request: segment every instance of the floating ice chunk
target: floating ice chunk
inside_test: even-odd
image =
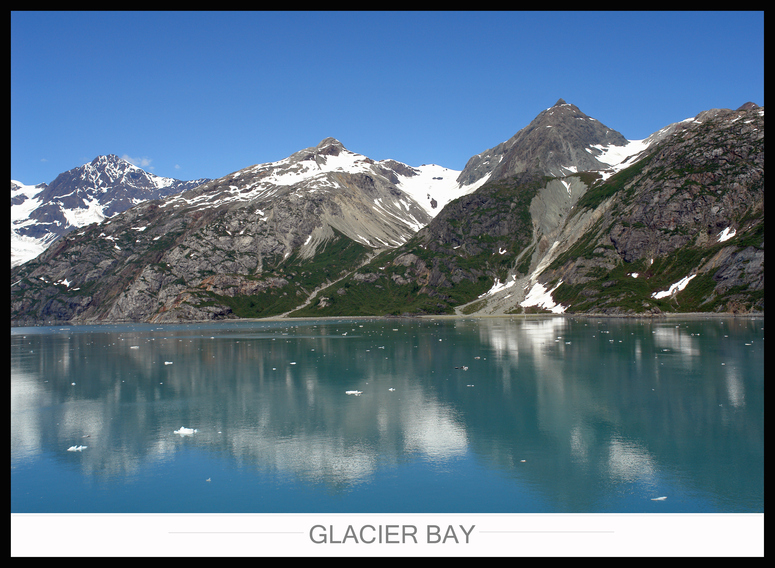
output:
[[[349,390],[345,392],[348,395],[353,395],[358,396],[362,394],[362,391],[354,390]]]
[[[88,447],[84,445],[75,445],[70,447],[69,447],[67,451],[72,452],[78,451],[82,451]]]
[[[176,430],[173,432],[182,436],[189,436],[193,434],[194,433],[198,432],[198,430],[184,427],[182,427],[178,430]]]

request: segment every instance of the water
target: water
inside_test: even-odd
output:
[[[763,513],[763,412],[764,318],[721,318],[665,320],[541,318],[515,319],[345,319],[165,326],[135,325],[11,328],[11,513],[102,513]],[[189,435],[174,433],[182,427],[197,430]]]

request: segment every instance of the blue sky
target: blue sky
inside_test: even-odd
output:
[[[333,135],[349,149],[377,160],[392,158],[416,167],[427,162],[461,170],[469,158],[508,139],[561,97],[629,139],[641,139],[664,126],[711,108],[736,108],[749,101],[764,105],[764,12],[517,12],[12,12],[11,17],[11,178],[29,184],[52,181],[59,173],[81,165],[102,154],[117,154],[156,174],[181,179],[216,178],[254,164],[278,160]]]

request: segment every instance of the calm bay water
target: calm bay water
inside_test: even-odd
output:
[[[763,404],[764,318],[706,318],[654,320],[549,318],[515,319],[346,319],[155,326],[136,325],[11,328],[11,512],[96,513],[537,513],[764,512]]]

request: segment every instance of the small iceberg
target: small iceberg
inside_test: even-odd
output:
[[[174,433],[184,436],[189,435],[189,436],[198,431],[197,429],[194,429],[182,427],[178,430],[175,430]]]
[[[353,395],[358,396],[362,394],[362,391],[354,390],[349,390],[345,392],[348,395]]]
[[[69,447],[67,451],[72,452],[78,451],[82,451],[88,447],[84,445],[77,445]]]

